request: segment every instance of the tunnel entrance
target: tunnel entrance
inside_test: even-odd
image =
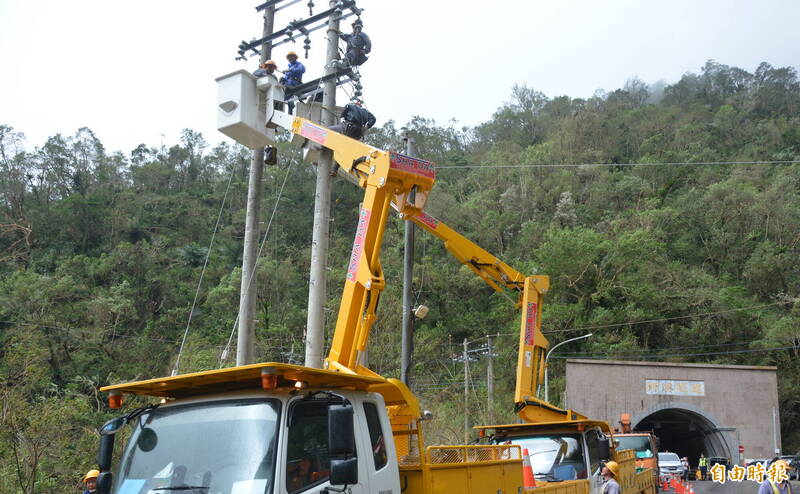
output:
[[[696,467],[701,453],[708,457],[719,456],[731,458],[730,451],[722,434],[711,420],[696,412],[680,408],[665,408],[644,417],[633,428],[637,431],[653,431],[660,441],[659,450],[675,452],[680,457],[688,457],[691,466]]]

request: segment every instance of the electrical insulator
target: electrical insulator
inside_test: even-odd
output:
[[[314,4],[313,0],[308,0],[310,1],[306,4],[309,8],[309,16],[312,16],[313,14],[313,10]]]
[[[311,46],[311,41],[310,39],[307,35],[304,41],[305,58],[308,59],[309,55],[309,51]]]
[[[265,165],[277,165],[277,157],[278,151],[276,147],[271,146],[267,146],[264,150],[264,161]]]

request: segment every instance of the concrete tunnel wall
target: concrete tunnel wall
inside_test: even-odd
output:
[[[618,427],[621,413],[630,413],[633,427],[660,425],[662,435],[670,429],[664,425],[674,425],[669,438],[675,435],[681,422],[687,427],[694,427],[702,439],[702,452],[707,456],[726,456],[738,463],[745,458],[768,458],[774,456],[774,435],[772,409],[778,407],[776,367],[738,366],[725,365],[568,359],[566,363],[566,406],[589,417],[607,421],[613,427]],[[682,382],[701,383],[702,393],[677,395],[666,392],[664,387],[670,382],[674,385]],[[746,450],[740,457],[738,450],[740,443]],[[654,391],[654,382],[661,383],[663,387]],[[692,457],[696,454],[685,450],[684,455]],[[774,424],[780,432],[779,418]],[[649,393],[647,386],[649,380],[651,388]],[[780,448],[780,436],[776,446]]]

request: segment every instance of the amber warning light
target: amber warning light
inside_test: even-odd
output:
[[[109,407],[112,409],[118,409],[122,407],[123,399],[123,394],[119,391],[110,391],[108,399]]]
[[[277,387],[278,377],[277,375],[273,373],[273,368],[264,368],[261,372],[261,379],[262,389],[267,390],[273,390]]]

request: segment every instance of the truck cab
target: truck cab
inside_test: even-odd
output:
[[[659,474],[658,451],[658,439],[654,434],[647,432],[626,432],[624,433],[613,433],[613,439],[616,445],[617,449],[629,449],[634,451],[636,459],[635,465],[638,470],[651,469],[657,479]]]
[[[116,494],[146,493],[161,490],[189,489],[212,493],[266,493],[297,494],[313,489],[318,492],[330,486],[332,456],[329,447],[329,410],[332,405],[352,407],[355,428],[351,431],[357,456],[373,460],[359,462],[358,482],[348,487],[355,493],[386,491],[399,492],[397,464],[388,462],[387,458],[394,453],[393,442],[384,440],[391,432],[385,413],[379,413],[385,406],[381,395],[346,390],[333,397],[311,390],[295,395],[276,396],[260,392],[223,394],[198,400],[179,400],[151,410],[137,417],[131,432],[131,437],[122,457],[112,492]]]
[[[141,494],[179,491],[234,494],[294,494],[326,491],[334,485],[345,485],[352,494],[373,493],[399,494],[400,488],[395,448],[384,396],[369,389],[377,380],[358,376],[330,375],[338,373],[275,364],[268,367],[273,373],[276,366],[294,371],[288,377],[285,371],[268,379],[267,386],[262,385],[260,370],[252,366],[122,385],[127,393],[149,391],[162,397],[161,401],[109,422],[101,434],[112,437],[119,430],[130,434],[113,476],[103,481],[108,492],[115,494]],[[207,374],[223,376],[233,390],[227,390]],[[209,384],[197,386],[202,374]],[[328,382],[321,386],[324,376]]]

